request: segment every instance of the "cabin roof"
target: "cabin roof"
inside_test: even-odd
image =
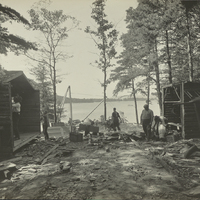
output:
[[[3,82],[8,83],[10,82],[12,86],[21,90],[35,90],[35,89],[28,79],[23,72],[24,71],[5,71],[3,78]]]
[[[199,85],[200,87],[200,82],[194,82],[186,81],[188,82],[183,82],[184,85],[192,86],[195,85]],[[181,83],[169,84],[162,87],[163,88],[176,87],[177,87],[181,85],[183,83],[179,82]]]

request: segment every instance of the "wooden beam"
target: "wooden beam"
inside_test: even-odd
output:
[[[39,133],[33,136],[27,138],[29,139],[24,140],[13,148],[13,152],[14,152],[20,148],[28,143],[34,139],[41,134]]]
[[[181,104],[182,102],[181,107],[181,114],[180,112],[181,117],[180,115],[181,120],[182,132],[182,136],[184,140],[185,138],[185,116],[184,101],[184,84],[182,81],[182,84],[180,86],[180,90]]]
[[[165,90],[166,89],[162,88],[162,116],[164,116],[164,103],[165,93],[164,95]]]
[[[199,130],[200,132],[200,118],[199,113],[197,109],[196,103],[194,103],[194,107],[197,119]]]
[[[181,104],[181,101],[164,101],[164,103],[170,103],[177,104]]]
[[[22,160],[22,159],[21,155],[20,157],[16,157],[11,159],[5,160],[1,162],[0,161],[0,166],[5,164],[8,163],[14,162],[13,163],[17,161]]]
[[[53,148],[49,151],[40,159],[39,163],[42,164],[44,159],[56,149],[59,145],[58,143],[57,145],[53,146]]]

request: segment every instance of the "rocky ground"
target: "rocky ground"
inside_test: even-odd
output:
[[[180,140],[172,143],[155,141],[146,142],[142,137],[137,139],[133,135],[133,133],[140,133],[142,129],[130,124],[121,125],[122,132],[107,132],[103,129],[99,131],[105,134],[84,138],[84,142],[70,142],[68,138],[61,138],[44,141],[41,137],[21,149],[15,154],[16,160],[12,163],[17,166],[7,174],[7,178],[3,179],[0,183],[0,199],[94,199],[98,200],[111,199],[162,199],[179,200],[200,199],[200,182],[199,178],[200,168],[200,157],[198,151],[200,140]],[[192,145],[197,147],[197,151],[194,152],[186,158],[185,153]]]

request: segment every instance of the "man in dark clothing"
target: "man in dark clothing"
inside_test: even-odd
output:
[[[152,125],[154,115],[152,110],[148,108],[150,107],[146,104],[144,106],[144,110],[142,111],[140,119],[141,121],[141,123],[143,127],[143,129],[147,138],[148,141],[150,137],[151,127],[151,123]]]
[[[43,115],[43,131],[45,138],[46,141],[47,139],[48,141],[49,137],[47,130],[49,126],[49,123],[48,114],[46,110]]]
[[[16,140],[20,139],[20,136],[18,127],[20,116],[21,106],[21,102],[22,98],[18,95],[13,98],[12,107],[12,111],[13,125],[14,139]]]
[[[119,123],[119,119],[121,119],[119,114],[116,110],[116,108],[113,108],[112,118],[112,122],[113,130],[116,131],[116,126],[118,130],[120,130]]]

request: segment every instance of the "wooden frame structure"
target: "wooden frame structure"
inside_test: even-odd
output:
[[[25,75],[22,71],[5,71],[5,75],[2,82],[0,84],[0,142],[0,157],[7,157],[12,155],[14,147],[13,127],[12,122],[12,97],[18,94],[22,97],[21,110],[20,116],[19,127],[20,135],[23,136],[23,134],[32,133],[31,135],[40,133],[40,103],[39,90],[35,90],[34,88]]]
[[[190,82],[185,82],[187,83],[182,83],[175,85],[170,85],[163,87],[162,96],[162,115],[166,117],[170,123],[171,122],[172,122],[180,125],[182,129],[182,136],[184,139],[195,138],[200,138],[200,83]]]

